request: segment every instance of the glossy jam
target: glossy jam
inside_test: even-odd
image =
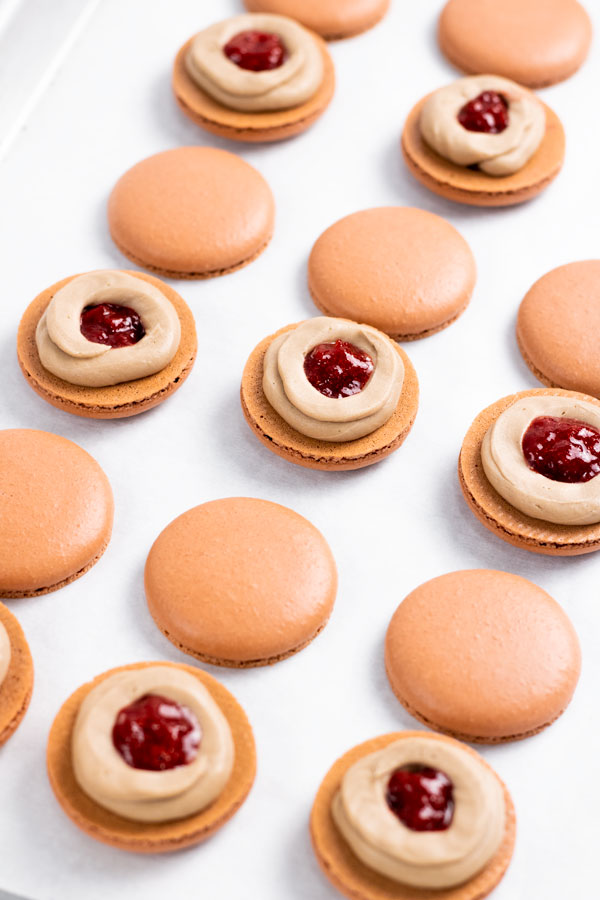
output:
[[[374,367],[372,358],[365,352],[349,342],[338,340],[334,342],[317,344],[304,359],[304,371],[309,383],[325,396],[338,399],[351,396],[363,390],[372,374]]]
[[[473,132],[482,132],[490,134],[498,134],[505,130],[509,123],[508,104],[505,98],[495,91],[484,91],[461,108],[458,114],[458,121],[466,129]]]
[[[275,34],[253,30],[248,30],[239,33],[231,38],[228,43],[224,46],[223,51],[228,58],[240,68],[257,72],[275,69],[283,64],[287,56],[286,48],[279,36]]]
[[[154,694],[147,694],[120,710],[115,721],[112,734],[113,744],[126,763],[133,768],[155,771],[162,771],[189,764],[196,758],[201,740],[201,729],[198,721],[190,709],[166,697]]]
[[[570,483],[579,483],[588,481],[600,473],[600,431],[588,424],[578,420],[560,417],[536,417],[530,424],[523,437],[522,450],[529,467],[538,473],[554,481]]]
[[[145,334],[145,330],[138,314],[131,308],[109,303],[104,303],[94,306],[86,307],[81,314],[80,329],[85,338],[92,342],[109,345],[114,348],[129,346],[138,342]]]
[[[389,808],[403,823],[408,828],[414,831],[444,831],[451,825],[454,810],[453,785],[450,779],[441,771],[420,765],[411,765],[396,770],[389,779],[386,795],[386,801]]]

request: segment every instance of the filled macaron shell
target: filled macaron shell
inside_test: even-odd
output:
[[[481,569],[453,572],[427,581],[408,595],[394,613],[387,632],[385,646],[386,670],[394,693],[411,714],[429,726],[465,740],[490,743],[519,739],[535,734],[553,722],[566,709],[575,689],[581,668],[580,644],[571,622],[559,604],[541,588],[522,577],[505,572]]]
[[[271,13],[287,16],[294,19],[329,40],[351,37],[372,27],[383,18],[389,7],[390,0],[244,0],[244,5],[249,12]]]
[[[26,639],[18,620],[4,604],[0,603],[0,622],[4,627],[8,636],[11,654],[8,669],[4,678],[0,683],[0,746],[5,743],[17,728],[25,715],[32,695],[34,674],[32,656]]]

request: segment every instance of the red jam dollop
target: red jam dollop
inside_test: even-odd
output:
[[[253,30],[248,30],[239,33],[232,37],[223,49],[224,54],[238,67],[256,72],[270,70],[280,67],[287,57],[286,47],[279,36],[275,34]]]
[[[85,307],[81,315],[80,325],[81,332],[87,340],[116,348],[133,345],[143,338],[145,334],[145,330],[138,314],[132,308],[110,303],[105,303],[94,306]]]
[[[338,339],[334,342],[322,343],[315,346],[304,359],[304,371],[309,383],[325,396],[338,399],[351,396],[363,390],[372,374],[374,367],[372,358],[365,352],[349,342]]]
[[[600,473],[600,431],[588,424],[578,420],[560,417],[541,416],[534,419],[526,430],[522,440],[522,451],[529,467],[536,472],[554,481],[569,483],[579,483],[589,481]]]
[[[190,709],[166,697],[148,693],[120,710],[117,716],[112,734],[113,744],[126,763],[133,768],[154,771],[162,771],[189,764],[196,758],[201,740],[201,730],[198,720]]]
[[[387,785],[386,802],[391,811],[402,821],[405,826],[414,831],[444,831],[451,825],[454,810],[453,785],[450,779],[442,772],[433,768],[420,765],[412,765],[397,769],[391,776]]]
[[[484,91],[461,108],[457,117],[460,124],[466,129],[473,132],[482,132],[492,134],[498,134],[505,130],[509,123],[508,104],[505,98],[495,91]]]

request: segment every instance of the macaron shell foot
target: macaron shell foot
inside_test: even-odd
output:
[[[0,622],[5,628],[9,638],[11,649],[11,657],[8,670],[4,679],[0,685],[0,746],[8,740],[20,724],[27,710],[32,695],[34,674],[31,653],[22,629],[16,618],[4,604],[0,603]]]

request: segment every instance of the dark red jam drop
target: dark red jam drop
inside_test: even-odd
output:
[[[120,710],[117,716],[112,734],[113,744],[126,763],[133,768],[155,771],[166,770],[191,763],[196,758],[201,739],[201,728],[195,716],[190,709],[161,695],[147,694]]]
[[[523,437],[522,448],[528,466],[536,472],[554,481],[570,483],[579,483],[589,481],[600,473],[600,431],[588,424],[578,420],[559,417],[542,416],[534,419],[530,424]]]
[[[461,108],[458,114],[458,121],[466,129],[473,132],[482,132],[492,134],[498,134],[505,130],[509,123],[508,104],[505,98],[495,91],[484,91]]]
[[[395,770],[387,785],[386,800],[389,809],[410,829],[416,831],[445,831],[451,824],[454,810],[453,785],[450,779],[441,771],[421,765],[412,765]]]
[[[114,348],[129,346],[138,342],[145,334],[145,330],[138,314],[131,308],[109,303],[105,303],[86,307],[81,314],[80,331],[88,341],[109,345]]]
[[[256,72],[275,69],[281,66],[287,57],[286,47],[278,35],[254,30],[248,30],[239,33],[231,38],[223,49],[226,56],[238,67]]]
[[[368,354],[351,343],[339,339],[334,342],[317,344],[304,359],[304,370],[308,381],[323,395],[337,399],[351,396],[362,391],[372,374],[374,367],[373,361]]]

